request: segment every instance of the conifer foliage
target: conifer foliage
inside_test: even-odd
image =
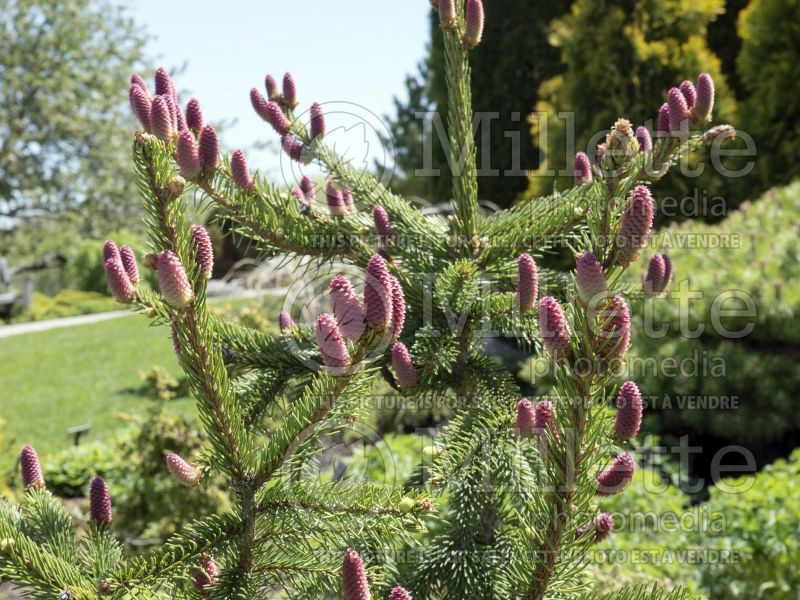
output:
[[[131,81],[132,106],[143,127],[133,135],[133,160],[153,246],[144,265],[157,271],[160,290],[147,289],[127,251],[125,261],[111,241],[104,254],[110,289],[120,302],[131,303],[171,329],[177,358],[187,375],[209,443],[203,464],[191,465],[172,452],[163,466],[190,494],[210,470],[226,476],[231,484],[233,510],[194,522],[157,549],[129,558],[114,535],[113,501],[102,478],[92,480],[89,528],[77,535],[71,519],[49,492],[35,451],[26,445],[21,456],[26,491],[19,506],[0,501],[0,574],[42,598],[149,597],[296,598],[573,598],[589,594],[582,572],[587,549],[613,535],[613,518],[598,508],[603,496],[623,492],[636,469],[631,445],[641,422],[641,395],[635,383],[617,381],[632,332],[627,296],[641,291],[621,285],[621,274],[646,245],[652,225],[653,199],[646,185],[662,176],[677,157],[730,132],[728,126],[699,130],[710,118],[710,78],[701,75],[697,104],[669,100],[669,130],[654,133],[652,147],[640,145],[627,120],[616,121],[593,167],[583,156],[576,187],[486,217],[478,206],[468,52],[480,42],[484,17],[481,2],[439,1],[449,96],[448,125],[451,151],[465,160],[461,175],[453,179],[454,217],[426,216],[364,172],[347,165],[325,142],[324,105],[314,104],[310,124],[298,116],[302,90],[287,73],[282,88],[268,75],[265,96],[255,88],[250,94],[253,108],[276,131],[292,161],[317,163],[329,177],[319,194],[305,177],[295,189],[280,189],[249,169],[243,152],[220,157],[214,126],[204,124],[199,101],[191,99],[184,112],[166,71],[157,71],[154,92],[136,75]],[[206,287],[214,260],[207,231],[187,222],[187,195],[203,197],[265,253],[305,257],[313,265],[336,260],[362,269],[363,287],[338,274],[328,288],[331,310],[306,323],[290,309],[280,314],[280,334],[268,335],[216,318],[206,308]],[[425,396],[457,407],[443,435],[404,489],[330,482],[309,477],[322,437],[338,434],[367,406],[371,381],[379,376],[409,397]],[[522,346],[549,356],[556,384],[548,398],[523,399],[512,377],[486,355],[481,340],[492,332],[517,338]],[[577,274],[572,278],[536,267],[537,256],[566,242],[576,255]],[[685,597],[637,588],[623,592],[624,598]],[[411,549],[419,560],[397,561],[386,558],[396,549]],[[658,292],[670,281],[661,275]]]

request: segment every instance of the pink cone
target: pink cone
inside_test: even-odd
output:
[[[708,73],[703,73],[698,77],[696,89],[697,95],[695,106],[693,108],[693,115],[696,120],[702,123],[710,121],[714,105],[715,95],[715,89],[713,81],[711,77]]]
[[[648,129],[644,126],[637,127],[635,135],[638,143],[640,152],[644,153],[652,151],[653,144],[651,135]]]
[[[585,252],[578,257],[576,271],[576,280],[579,298],[585,303],[597,302],[598,299],[605,296],[607,292],[607,288],[604,270],[600,262],[595,254],[590,252]]]
[[[620,441],[628,440],[636,436],[640,428],[642,419],[643,405],[641,393],[635,383],[631,381],[626,381],[620,388],[616,403],[617,412],[614,425],[615,435],[616,439]]]
[[[198,100],[192,97],[187,104],[185,114],[185,118],[187,127],[195,132],[199,132],[203,126],[203,117],[200,105]]]
[[[279,315],[279,328],[281,332],[284,332],[295,325],[294,321],[290,315],[286,310],[282,310]]]
[[[592,530],[594,534],[594,543],[600,543],[609,537],[613,529],[613,518],[611,514],[607,513],[601,513],[595,517],[592,521],[581,526],[576,532],[576,539],[580,538]]]
[[[94,523],[99,524],[110,525],[113,521],[111,500],[108,489],[106,484],[102,477],[96,476],[91,480],[89,497],[90,503],[90,510],[89,508],[90,520]]]
[[[632,455],[628,452],[624,452],[617,456],[610,467],[601,473],[597,478],[598,489],[597,494],[601,496],[606,496],[613,495],[625,489],[632,479],[635,467]]]
[[[687,106],[690,110],[695,105],[697,96],[695,88],[692,82],[688,80],[684,80],[679,87],[683,95]]]
[[[135,297],[135,290],[123,265],[121,259],[109,259],[104,262],[104,266],[107,282],[109,289],[117,301],[124,304],[131,303]]]
[[[370,600],[370,592],[363,561],[356,551],[348,548],[344,555],[342,573],[342,592],[344,600]]]
[[[315,187],[313,181],[307,176],[303,176],[303,177],[300,183],[300,190],[302,191],[303,195],[306,200],[312,200],[315,196]]]
[[[676,88],[672,88],[668,91],[667,98],[667,102],[669,109],[669,122],[670,132],[676,133],[688,131],[689,110],[684,96],[680,89]]]
[[[123,245],[119,250],[121,260],[123,267],[131,282],[136,285],[140,282],[140,278],[138,269],[137,260],[134,251],[127,245]]]
[[[388,600],[413,600],[413,599],[409,592],[402,587],[398,586],[393,588],[389,595]]]
[[[405,297],[400,283],[394,276],[390,276],[391,285],[392,307],[392,332],[394,339],[399,338],[404,328],[406,308]]]
[[[626,353],[630,344],[631,324],[629,308],[622,296],[614,295],[600,313],[600,330],[597,343],[596,353],[601,358],[616,372],[622,365],[620,364]]]
[[[192,242],[195,252],[195,259],[200,270],[201,275],[207,279],[211,278],[213,270],[214,259],[213,246],[209,235],[206,229],[201,225],[193,225],[191,229],[191,234]]]
[[[176,155],[176,161],[179,167],[181,175],[187,179],[195,179],[200,175],[201,169],[201,164],[199,150],[193,134],[189,130],[185,130],[179,133],[177,144]]]
[[[154,76],[155,82],[155,93],[158,95],[164,95],[175,96],[175,87],[169,74],[162,66],[156,69]]]
[[[672,263],[666,255],[659,253],[654,253],[650,259],[647,273],[644,282],[644,290],[646,295],[656,294],[665,291],[672,277]]]
[[[37,453],[33,447],[29,445],[24,445],[21,451],[19,459],[20,461],[23,489],[27,490],[32,487],[36,487],[41,488],[45,487],[45,482],[42,473],[40,461]]]
[[[669,106],[667,103],[663,103],[659,109],[657,122],[658,124],[658,131],[666,136],[670,131],[670,115]]]
[[[406,346],[401,342],[397,342],[392,346],[391,353],[392,363],[396,376],[397,382],[401,388],[410,388],[416,385],[417,381],[417,376],[410,355]]]
[[[326,199],[331,216],[340,217],[345,215],[347,211],[341,189],[334,186],[333,182],[329,180],[327,183],[326,192]]]
[[[219,163],[219,149],[217,135],[216,131],[212,125],[205,125],[201,130],[199,137],[199,154],[201,159],[203,171],[207,174],[216,169]]]
[[[112,240],[105,240],[103,248],[103,261],[112,260],[122,260],[117,246]]]
[[[544,439],[546,438],[546,432],[548,428],[551,432],[556,440],[560,440],[553,415],[554,409],[551,402],[543,400],[538,402],[533,409],[534,417],[533,424],[535,432]]]
[[[350,356],[343,337],[334,317],[329,314],[322,314],[317,318],[316,327],[316,339],[324,366],[336,368],[344,367],[350,364]]]
[[[376,231],[380,237],[382,243],[385,243],[394,236],[394,230],[390,218],[386,209],[379,205],[373,207],[373,218]]]
[[[267,101],[264,105],[260,105],[256,110],[260,117],[271,125],[279,135],[283,136],[289,133],[291,126],[289,121],[283,112],[279,104],[274,101]],[[252,99],[252,91],[251,96]]]
[[[592,182],[592,171],[588,156],[583,152],[578,152],[575,156],[573,164],[574,181],[576,185],[586,184]]]
[[[646,245],[651,234],[654,216],[654,201],[646,185],[637,185],[631,193],[628,206],[621,220],[616,241],[617,251],[615,259],[618,264],[625,267],[637,259],[641,251]]]
[[[364,301],[366,312],[366,318],[368,326],[377,331],[383,331],[389,327],[392,319],[391,277],[385,262],[380,256],[374,255],[368,262],[366,271],[364,295]]]
[[[199,567],[191,567],[190,572],[193,588],[204,595],[210,593],[209,588],[217,584],[219,580],[219,568],[213,559],[208,555],[203,555],[199,560]]]
[[[283,150],[291,159],[306,165],[310,162],[310,158],[305,151],[305,147],[301,141],[292,135],[285,135],[281,140]]]
[[[278,87],[277,83],[275,79],[272,75],[269,74],[265,76],[265,88],[267,92],[267,99],[271,101],[279,101],[281,98],[281,93]]]
[[[282,102],[287,108],[292,109],[298,105],[296,85],[292,75],[288,72],[284,74],[282,85]]]
[[[528,253],[524,253],[519,256],[517,261],[518,269],[517,285],[515,299],[518,306],[523,310],[530,310],[535,306],[538,293],[538,271],[537,266],[533,258]]]
[[[325,117],[321,107],[318,102],[313,102],[310,108],[310,133],[312,138],[320,137],[324,136],[326,129]]]
[[[454,0],[438,0],[438,9],[441,26],[446,29],[451,28],[455,25],[457,20],[456,9]]]
[[[129,98],[132,110],[134,115],[143,127],[145,131],[149,132],[151,125],[151,101],[147,93],[145,88],[131,83],[129,90]]]
[[[184,268],[179,259],[172,251],[164,250],[158,256],[157,274],[162,295],[167,303],[174,308],[182,308],[188,305],[193,299],[193,291]]]
[[[341,275],[335,275],[329,287],[332,310],[342,334],[346,337],[357,340],[363,333],[366,327],[364,309],[349,280]]]
[[[231,157],[231,171],[233,180],[236,186],[241,189],[249,192],[253,190],[254,186],[254,182],[249,169],[246,158],[242,150],[235,150]]]
[[[150,120],[150,131],[161,140],[166,141],[170,141],[176,132],[176,128],[173,124],[171,113],[168,100],[163,96],[155,96],[152,101]]]
[[[517,403],[515,427],[519,432],[520,437],[528,439],[534,435],[535,421],[533,406],[528,398],[523,398]]]
[[[481,42],[484,25],[484,8],[481,0],[467,0],[465,11],[465,26],[462,41],[465,47],[471,49],[477,46]]]
[[[539,307],[539,325],[544,347],[552,354],[559,354],[565,351],[569,348],[569,337],[566,317],[561,307],[555,298],[549,296],[545,296],[540,300]]]
[[[184,486],[190,487],[198,484],[202,475],[202,471],[198,468],[192,466],[181,457],[173,452],[169,452],[166,457],[166,464],[171,476],[179,483]]]

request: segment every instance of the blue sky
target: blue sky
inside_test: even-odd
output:
[[[331,108],[351,103],[379,116],[393,112],[392,98],[403,94],[405,74],[416,71],[416,64],[423,58],[428,36],[428,0],[338,0],[301,0],[291,3],[268,0],[193,1],[185,0],[126,0],[131,16],[153,36],[147,53],[170,70],[186,65],[176,81],[178,88],[189,92],[200,100],[206,121],[237,120],[225,130],[223,142],[228,148],[244,147],[253,166],[275,172],[276,149],[252,150],[255,144],[266,141],[276,143],[276,136],[253,112],[249,103],[249,89],[254,86],[263,90],[263,78],[269,72],[279,78],[286,71],[291,71],[297,83],[301,112],[313,101],[334,103]],[[371,145],[367,152],[375,156]]]

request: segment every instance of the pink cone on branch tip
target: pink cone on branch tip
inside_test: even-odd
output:
[[[40,461],[37,453],[33,447],[29,445],[25,445],[21,450],[19,458],[20,462],[23,490],[35,487],[41,488],[45,487],[45,483],[42,472]]]
[[[651,135],[648,129],[644,126],[639,126],[636,130],[635,136],[639,145],[640,152],[644,153],[652,151],[653,144]]]
[[[292,75],[288,72],[284,74],[282,82],[282,102],[287,108],[292,109],[298,105],[296,85]]]
[[[519,256],[517,261],[518,271],[517,284],[515,296],[515,301],[521,310],[530,310],[535,306],[538,294],[538,268],[533,258],[528,253],[524,253]]]
[[[177,115],[178,111],[173,96],[169,95],[162,95],[167,105],[170,119],[173,130],[176,132],[178,131],[178,117]]]
[[[575,156],[573,164],[574,181],[576,185],[586,184],[592,182],[592,171],[588,156],[583,152],[578,152]]]
[[[193,298],[193,291],[184,268],[176,254],[169,250],[165,250],[160,253],[158,257],[157,274],[162,295],[165,301],[174,308],[182,308],[188,305]]]
[[[203,126],[203,117],[199,101],[193,97],[186,105],[185,116],[186,124],[189,129],[199,132]]]
[[[195,258],[201,274],[205,279],[210,279],[212,275],[214,260],[213,245],[207,230],[201,225],[193,225],[191,229],[191,236],[192,242],[195,252]]]
[[[715,95],[715,88],[712,77],[707,73],[703,73],[698,77],[696,89],[697,98],[693,110],[693,116],[696,121],[703,123],[710,121],[714,105]]]
[[[651,295],[660,293],[666,290],[671,280],[672,274],[672,263],[666,255],[659,253],[654,253],[651,257],[649,262],[647,274],[646,274],[643,287],[646,295]]]
[[[197,178],[201,172],[201,161],[198,147],[193,134],[189,130],[181,131],[178,137],[176,153],[176,161],[179,167],[181,175],[189,180]]]
[[[192,466],[180,456],[170,451],[166,456],[166,462],[169,473],[177,482],[184,486],[190,487],[198,484],[202,475],[202,471],[198,468]]]
[[[462,41],[465,47],[469,49],[476,47],[481,42],[484,25],[484,8],[481,0],[467,0],[465,10],[465,23]]]
[[[210,556],[204,555],[199,560],[199,566],[190,568],[190,576],[192,580],[192,585],[195,590],[205,595],[210,592],[209,588],[217,584],[219,580],[219,569],[216,563]]]
[[[294,326],[294,322],[288,311],[282,310],[279,315],[279,327],[281,332],[283,332],[290,328]]]
[[[215,128],[211,125],[205,125],[201,130],[199,137],[199,154],[201,159],[203,171],[207,174],[216,169],[219,163],[219,149],[217,135]]]
[[[516,412],[515,427],[518,431],[521,438],[528,438],[533,437],[535,425],[533,405],[528,398],[522,398],[517,405]]]
[[[117,245],[111,240],[105,240],[103,248],[103,261],[112,260],[110,259],[118,260],[122,260]]]
[[[632,191],[629,197],[629,202],[621,220],[616,241],[616,262],[624,268],[637,259],[641,251],[646,245],[651,234],[654,216],[654,201],[646,185],[637,185]]]
[[[329,210],[332,216],[340,217],[345,215],[347,211],[347,208],[345,204],[341,189],[334,186],[333,182],[329,180],[326,187],[326,199]]]
[[[677,88],[672,88],[668,91],[667,98],[667,102],[669,110],[669,130],[674,133],[679,132],[688,132],[689,110],[683,93]]]
[[[388,597],[388,600],[413,600],[411,595],[404,587],[398,586],[393,588]]]
[[[324,136],[326,129],[325,117],[321,107],[318,102],[313,102],[310,108],[310,133],[312,138],[320,137]]]
[[[135,254],[131,247],[127,245],[123,245],[119,250],[121,259],[124,269],[130,280],[136,286],[140,281],[138,266]]]
[[[303,176],[300,183],[300,190],[302,191],[303,195],[306,200],[312,200],[315,196],[315,187],[313,181],[307,176]]]
[[[611,466],[601,473],[597,478],[598,489],[597,494],[603,496],[607,496],[615,494],[625,489],[632,479],[635,467],[632,455],[628,452],[624,452],[615,458]]]
[[[152,101],[151,107],[150,124],[150,130],[155,136],[164,141],[170,141],[176,131],[172,118],[168,102],[164,96],[155,96]]]
[[[569,348],[569,339],[566,316],[556,299],[550,296],[545,296],[540,300],[539,307],[539,313],[538,317],[540,330],[544,347],[552,354],[559,354],[565,351]]]
[[[265,87],[267,94],[267,99],[273,101],[277,101],[281,99],[281,93],[278,87],[278,85],[275,79],[272,75],[269,74],[265,76]]]
[[[332,279],[329,289],[332,310],[342,334],[346,337],[357,340],[363,333],[366,327],[364,309],[349,280],[341,275],[337,275]]]
[[[390,326],[392,317],[391,281],[389,272],[384,259],[374,254],[367,264],[365,281],[364,296],[367,323],[369,327],[377,331],[384,331]]]
[[[593,543],[599,543],[608,538],[613,530],[613,518],[611,514],[607,513],[601,513],[591,521],[581,526],[576,532],[576,540],[593,531]]]
[[[626,381],[620,388],[616,403],[617,412],[614,424],[614,430],[616,439],[620,441],[629,440],[637,435],[641,425],[643,409],[643,403],[641,394],[635,383],[631,381]]]
[[[173,96],[175,93],[175,88],[171,78],[167,71],[162,66],[156,69],[154,76],[155,82],[155,91],[156,95],[166,95]]]
[[[381,242],[385,244],[386,242],[394,237],[394,230],[390,218],[386,209],[379,205],[373,206],[373,219],[375,228],[378,235],[380,236]]]
[[[96,476],[91,481],[89,495],[90,507],[89,512],[91,521],[96,524],[110,525],[113,519],[110,495],[106,484],[102,477]]]
[[[135,290],[131,281],[122,263],[121,259],[112,259],[104,261],[104,268],[109,289],[117,301],[124,304],[131,303],[135,297]]]
[[[325,313],[317,317],[316,326],[316,340],[321,356],[323,364],[328,367],[337,368],[344,367],[350,364],[350,357],[342,334],[333,315]]]
[[[446,29],[454,27],[457,21],[457,17],[455,4],[455,0],[438,0],[438,8],[440,23],[442,27]]]
[[[354,201],[352,193],[350,189],[346,187],[341,188],[343,201],[344,205],[349,213],[354,210]]]
[[[683,95],[686,102],[687,107],[690,109],[695,105],[696,101],[696,91],[694,86],[692,82],[688,80],[684,80],[680,85],[679,88]]]
[[[298,200],[303,204],[307,204],[307,200],[302,190],[298,187],[293,187],[290,191],[291,196]]]
[[[560,439],[557,431],[553,414],[554,409],[551,402],[542,399],[535,405],[533,410],[534,416],[534,432],[543,439],[546,439],[546,433],[549,428],[556,440]]]
[[[392,365],[395,372],[398,385],[402,388],[410,388],[415,386],[417,382],[417,375],[407,348],[402,342],[397,342],[392,346],[391,353]]]
[[[596,302],[600,297],[604,297],[607,292],[607,287],[605,277],[605,273],[602,265],[595,254],[590,252],[585,252],[578,257],[576,268],[576,281],[579,297],[585,303]]]
[[[392,305],[392,334],[395,339],[399,338],[402,333],[404,327],[406,307],[405,298],[401,285],[395,276],[390,276]]]
[[[145,81],[140,74],[133,74],[130,79],[130,86],[136,86],[141,87],[148,97],[150,96],[148,87]]]
[[[291,128],[290,122],[283,112],[279,104],[274,101],[268,101],[263,107],[257,110],[259,116],[272,126],[279,135],[284,136],[288,134]]]
[[[629,308],[622,296],[614,295],[600,312],[600,328],[596,353],[605,361],[612,371],[619,371],[622,366],[621,362],[630,346],[631,322]]]
[[[283,150],[291,159],[304,164],[310,163],[310,158],[305,151],[305,148],[302,142],[293,135],[285,135],[281,140]]]
[[[231,172],[233,180],[236,186],[241,189],[249,192],[254,189],[254,182],[249,169],[246,158],[243,151],[239,149],[231,155]]]
[[[150,99],[145,88],[132,84],[129,90],[129,98],[133,114],[145,130],[149,133],[151,125],[151,112],[152,108]]]
[[[669,105],[665,102],[660,106],[658,113],[658,117],[657,121],[658,125],[658,131],[663,134],[668,134],[670,131],[670,116]]]
[[[342,570],[342,594],[344,600],[370,600],[370,593],[365,569],[363,561],[356,551],[348,548],[344,556]]]

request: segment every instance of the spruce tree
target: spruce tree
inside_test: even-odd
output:
[[[242,152],[220,157],[214,127],[204,124],[197,100],[182,109],[166,72],[156,71],[155,96],[137,75],[130,85],[131,104],[143,128],[133,136],[133,162],[152,240],[143,265],[158,272],[159,293],[142,282],[134,253],[109,241],[103,250],[109,287],[116,298],[171,326],[176,357],[186,372],[209,443],[202,464],[193,465],[170,453],[164,467],[191,492],[211,470],[230,479],[234,510],[195,521],[161,547],[130,558],[114,535],[113,502],[102,478],[91,481],[89,528],[78,536],[70,518],[49,492],[34,449],[26,446],[20,456],[25,494],[19,506],[0,501],[0,573],[40,598],[148,597],[297,598],[340,596],[348,600],[427,598],[582,598],[590,595],[583,570],[589,550],[613,534],[613,517],[601,511],[603,497],[624,491],[636,469],[632,443],[641,423],[643,402],[635,382],[618,382],[632,330],[628,297],[641,293],[621,276],[647,245],[655,206],[648,184],[662,176],[681,155],[732,133],[726,125],[706,130],[715,97],[711,78],[701,74],[696,91],[671,89],[664,128],[654,141],[622,118],[614,122],[603,160],[593,169],[583,156],[576,157],[576,185],[564,192],[530,200],[489,216],[479,207],[468,55],[482,41],[483,15],[481,0],[439,2],[449,97],[448,132],[452,152],[464,160],[461,175],[452,179],[453,217],[426,216],[367,174],[344,162],[326,143],[324,106],[312,103],[307,118],[300,117],[297,85],[288,73],[281,88],[268,76],[266,94],[251,89],[252,108],[277,132],[288,157],[299,167],[313,161],[330,176],[324,192],[303,177],[293,189],[277,187],[251,171]],[[212,316],[205,300],[214,257],[205,228],[186,222],[187,197],[202,196],[265,253],[304,258],[312,268],[326,262],[352,265],[363,273],[363,294],[341,273],[331,279],[328,294],[332,310],[304,323],[300,313],[280,313],[281,334],[269,335]],[[340,483],[312,477],[321,440],[344,431],[368,404],[371,382],[381,376],[409,400],[451,403],[455,415],[403,489]],[[545,398],[522,398],[513,376],[484,353],[483,340],[497,331],[547,356],[556,385]],[[555,273],[536,265],[543,253],[563,245],[575,253],[575,274]],[[660,257],[646,277],[644,293],[663,294],[672,275],[671,263]],[[684,592],[629,587],[612,596],[626,600],[688,598]]]

